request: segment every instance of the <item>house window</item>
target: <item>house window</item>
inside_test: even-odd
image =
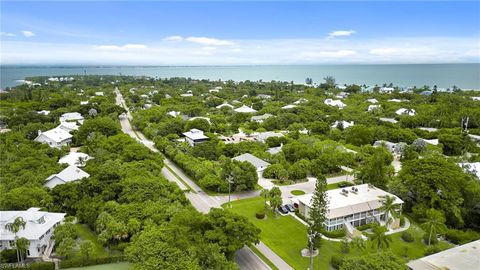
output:
[[[30,256],[30,253],[28,249],[26,250],[27,256]]]

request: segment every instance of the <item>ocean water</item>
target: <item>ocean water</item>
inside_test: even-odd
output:
[[[480,89],[480,63],[472,64],[419,64],[397,65],[304,65],[262,66],[164,66],[154,67],[110,66],[98,67],[88,66],[84,67],[78,66],[57,67],[29,66],[0,66],[0,88],[18,85],[20,80],[30,76],[52,76],[83,75],[85,70],[88,75],[141,75],[160,78],[179,77],[188,77],[196,79],[227,80],[232,80],[236,81],[249,80],[255,81],[259,80],[268,81],[274,80],[287,81],[293,81],[297,83],[304,83],[306,77],[311,77],[315,83],[323,82],[323,78],[327,76],[334,76],[338,84],[362,84],[371,85],[389,83],[399,86],[411,86],[436,85],[440,88],[447,88],[455,85],[463,89]]]

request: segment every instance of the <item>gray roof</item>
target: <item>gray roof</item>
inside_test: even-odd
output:
[[[431,270],[444,269],[455,270],[474,269],[478,269],[480,262],[480,240],[478,240],[464,245],[458,246],[435,254],[424,257],[416,260],[410,261],[407,265],[410,269],[415,270]]]
[[[256,157],[249,153],[246,153],[239,156],[233,158],[233,160],[236,160],[242,162],[246,161],[252,164],[254,167],[259,168],[263,167],[264,168],[268,167],[271,164],[263,160]]]

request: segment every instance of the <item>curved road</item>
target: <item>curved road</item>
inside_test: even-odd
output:
[[[211,208],[219,208],[223,204],[228,202],[228,196],[210,196],[207,194],[179,168],[172,162],[168,158],[164,157],[164,165],[162,172],[166,179],[175,183],[183,190],[190,190],[190,192],[185,192],[186,196],[198,211],[204,213],[208,213]],[[133,130],[130,122],[132,116],[118,88],[115,88],[116,98],[116,104],[124,108],[128,112],[120,117],[121,130],[156,153],[160,151],[154,147],[154,143],[146,138],[141,132]],[[245,246],[236,253],[235,259],[241,270],[267,270],[272,269],[249,248]],[[258,250],[280,269],[285,270],[293,269],[284,261],[264,244],[261,242],[255,246]],[[252,191],[239,194],[232,194],[232,200],[234,200],[259,196],[259,191]]]

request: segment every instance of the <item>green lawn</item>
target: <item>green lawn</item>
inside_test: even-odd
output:
[[[232,206],[231,211],[246,217],[259,228],[261,229],[260,237],[263,242],[295,269],[308,269],[309,259],[305,258],[300,255],[301,250],[305,247],[307,242],[306,227],[292,216],[282,216],[274,217],[271,211],[267,211],[267,218],[264,220],[256,220],[255,213],[262,209],[264,202],[262,198],[259,197],[232,202]],[[408,231],[414,236],[415,241],[411,243],[407,243],[401,240],[401,232],[391,236],[392,242],[389,250],[402,258],[407,247],[406,255],[411,259],[422,257],[425,253],[426,247],[421,241],[424,232],[413,222],[411,227]],[[324,240],[320,249],[320,254],[314,260],[314,269],[330,269],[329,263],[332,256],[336,254],[340,254],[340,243],[331,241]],[[375,248],[371,247],[371,243],[367,241],[367,249],[364,251],[352,250],[347,254],[341,254],[345,256],[361,255],[369,252],[376,252]],[[450,246],[445,243],[438,244],[445,249]]]
[[[99,242],[97,236],[86,226],[82,224],[75,224],[80,238],[84,240],[89,240],[93,243],[94,247],[94,252],[93,256],[105,257],[108,256],[108,252],[104,249],[103,245]]]
[[[118,263],[106,264],[91,266],[81,267],[71,268],[67,268],[70,270],[128,270],[129,268],[129,264],[125,262],[121,262],[123,263]]]

